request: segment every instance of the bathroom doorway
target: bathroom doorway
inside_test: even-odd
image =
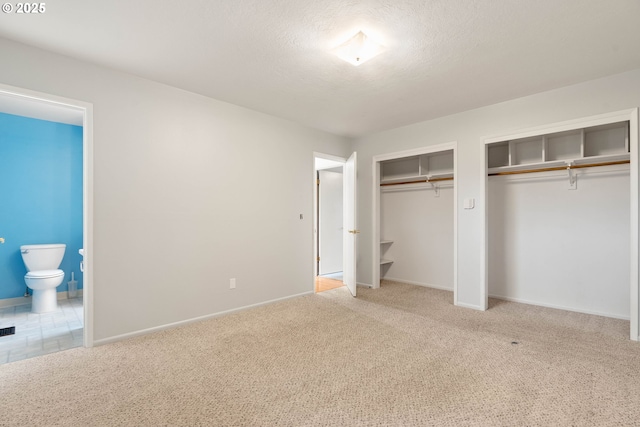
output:
[[[0,140],[7,152],[4,161],[11,159],[11,179],[3,179],[5,203],[10,204],[9,196],[16,195],[14,209],[0,221],[0,282],[4,285],[0,291],[0,364],[21,360],[80,346],[89,347],[93,345],[93,331],[90,257],[92,245],[92,108],[90,104],[8,86],[0,85],[0,131],[6,134]],[[20,245],[47,243],[66,243],[64,258],[59,268],[64,271],[63,281],[56,289],[58,308],[54,311],[39,314],[31,312],[31,292],[24,281],[26,270],[22,261]]]

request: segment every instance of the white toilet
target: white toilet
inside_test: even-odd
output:
[[[57,310],[57,296],[56,289],[63,281],[65,275],[63,270],[58,269],[64,256],[66,244],[45,244],[43,245],[24,245],[20,247],[23,260],[28,272],[25,276],[26,285],[33,290],[32,301],[32,313],[45,313]]]

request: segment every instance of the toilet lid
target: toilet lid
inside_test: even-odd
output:
[[[58,269],[56,270],[50,270],[32,271],[28,272],[25,276],[25,278],[40,279],[57,277],[65,275],[64,274],[63,270]]]

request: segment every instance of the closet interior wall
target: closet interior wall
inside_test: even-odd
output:
[[[628,122],[614,124],[488,145],[489,170],[488,189],[489,262],[488,283],[489,296],[532,304],[625,319],[629,319],[630,245],[630,185],[629,164],[589,167],[572,170],[506,175],[495,174],[562,165],[585,165],[629,160]]]
[[[454,227],[453,150],[381,162],[380,213],[380,251],[381,257],[380,278],[453,291],[454,275]]]

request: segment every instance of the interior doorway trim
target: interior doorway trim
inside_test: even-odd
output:
[[[488,178],[487,174],[488,166],[488,144],[509,140],[523,138],[624,121],[629,121],[630,175],[630,282],[629,286],[630,294],[630,340],[639,341],[639,297],[640,293],[639,272],[640,239],[639,232],[639,177],[638,172],[639,158],[638,141],[639,137],[638,120],[638,108],[625,110],[545,125],[524,129],[511,133],[485,138],[483,175],[480,180],[481,184],[481,192],[484,203],[483,217],[484,229],[482,235],[482,244],[481,255],[482,261],[481,290],[484,309],[488,307],[488,237],[489,230],[488,217]]]
[[[315,164],[316,158],[319,158],[334,161],[340,163],[344,166],[346,162],[345,158],[333,155],[316,152],[313,152],[313,178],[311,182],[313,183],[313,219],[312,223],[313,245],[313,274],[311,282],[312,290],[315,290],[315,281],[318,274],[318,263],[316,262],[318,255],[318,241],[319,237],[316,229],[316,225],[318,220],[318,188],[316,184],[317,176],[317,172]]]
[[[372,228],[372,287],[376,289],[380,287],[380,208],[380,187],[381,171],[380,162],[402,158],[445,151],[452,150],[454,162],[453,169],[454,180],[453,181],[453,197],[454,201],[453,212],[453,226],[454,230],[453,235],[453,280],[454,304],[458,306],[458,282],[457,278],[458,264],[457,229],[458,231],[457,208],[457,141],[402,151],[377,155],[373,157],[372,173],[373,178],[372,185],[372,209],[373,215]]]
[[[83,301],[84,321],[83,328],[83,347],[93,347],[94,341],[94,322],[93,315],[94,311],[93,274],[93,150],[93,105],[86,102],[16,87],[0,84],[0,95],[9,96],[21,99],[25,99],[48,105],[74,109],[83,115],[83,246],[84,250]]]

